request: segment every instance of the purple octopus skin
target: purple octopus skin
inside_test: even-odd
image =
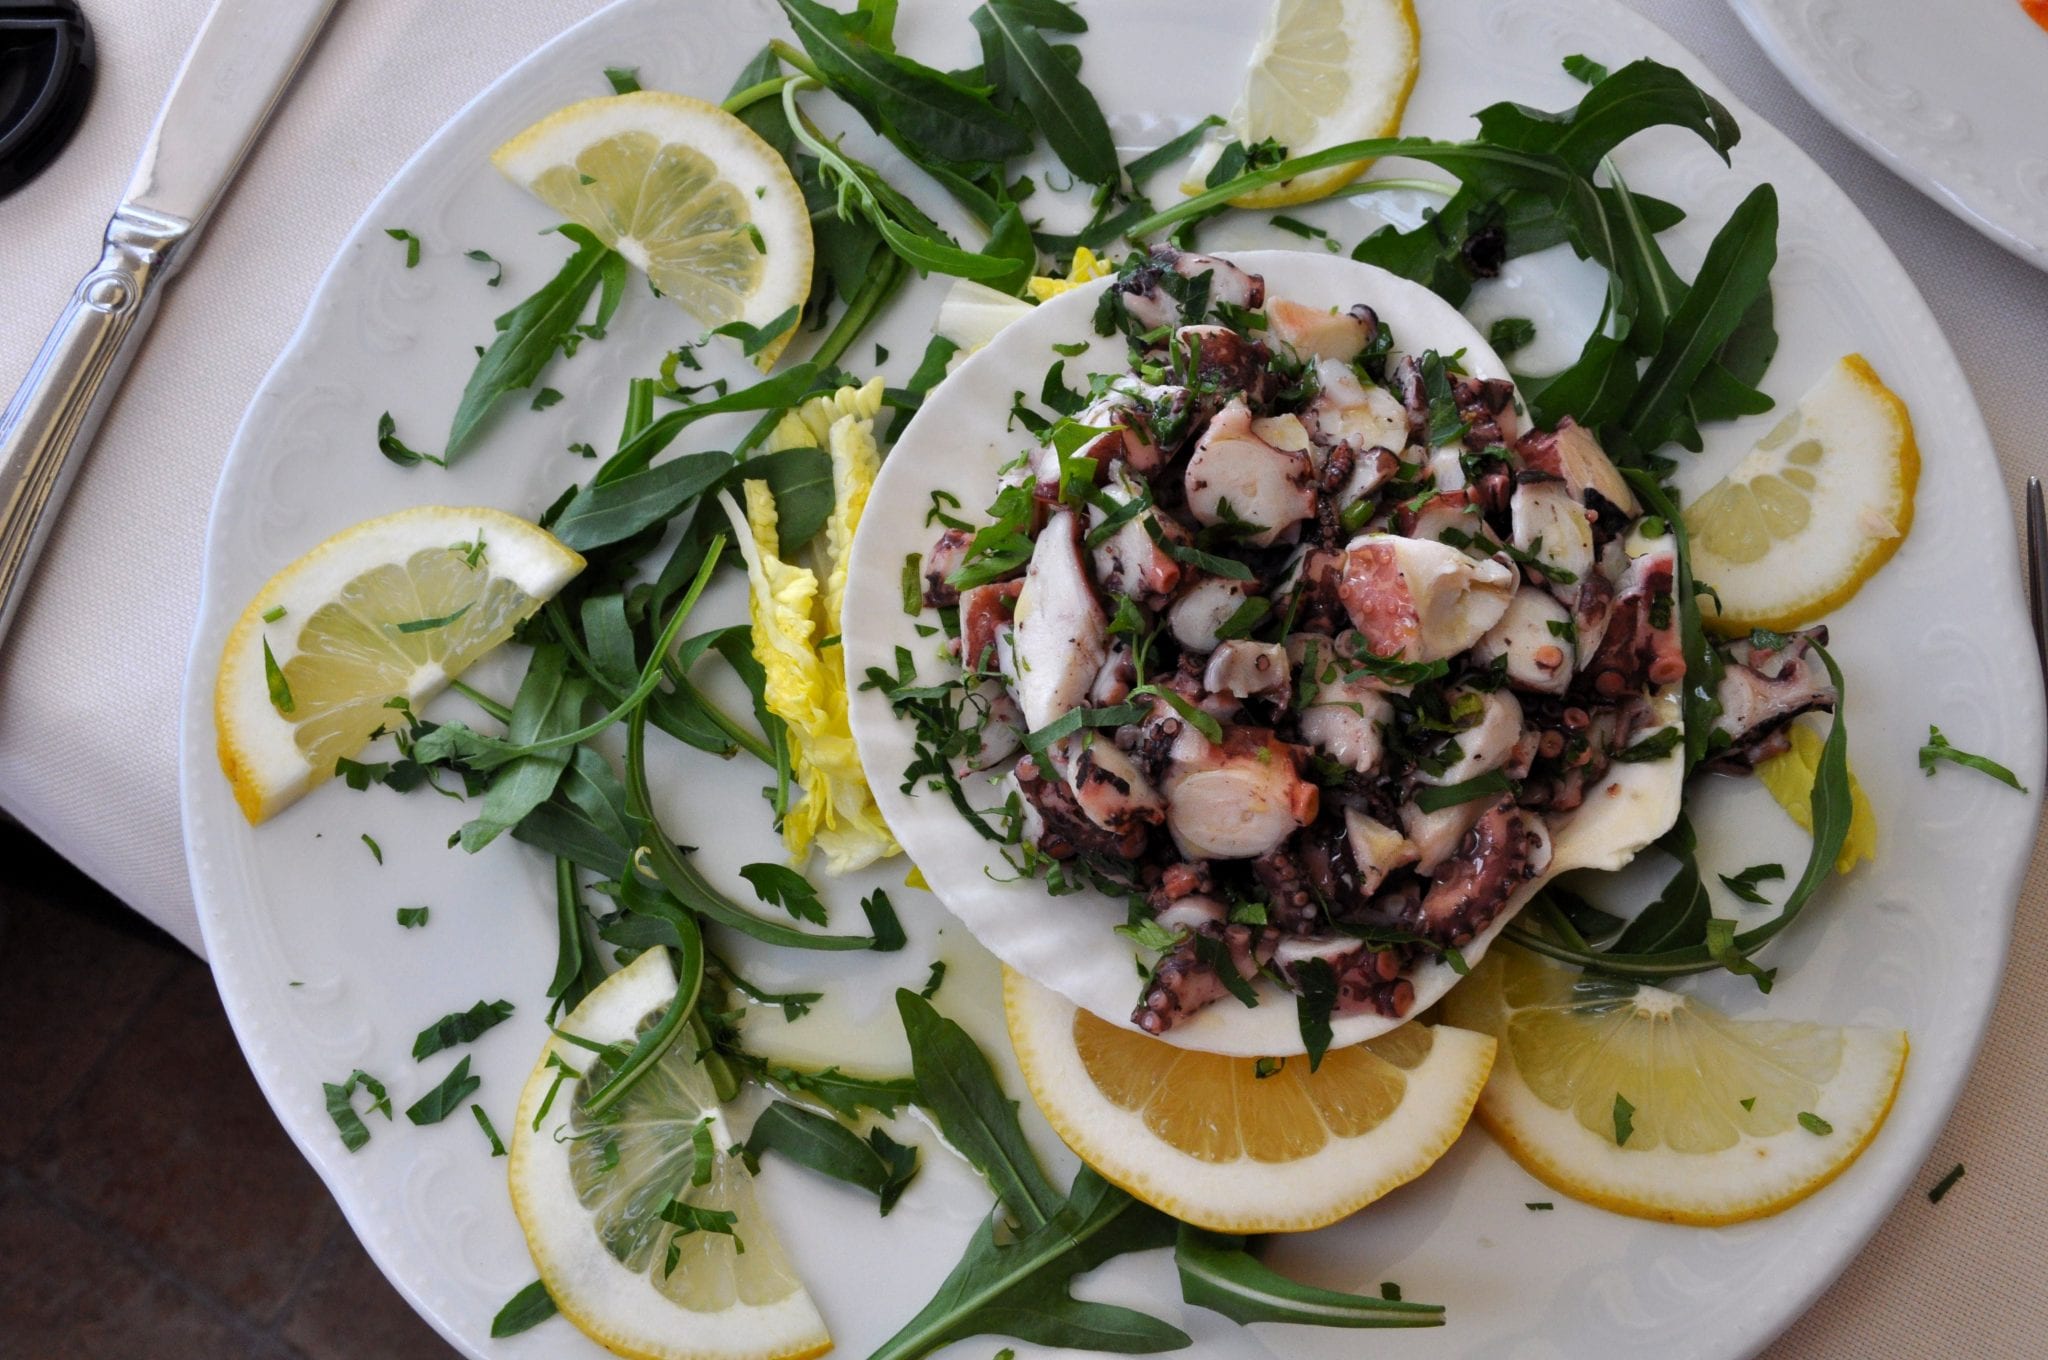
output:
[[[1808,711],[1833,711],[1838,696],[1830,678],[1812,650],[1813,643],[1826,644],[1827,629],[1820,627],[1789,634],[1783,647],[1766,648],[1746,639],[1731,646],[1717,693],[1722,709],[1713,729],[1729,738],[1729,744],[1707,767],[1718,772],[1739,774],[1751,772],[1758,763],[1790,748],[1788,728],[1793,718]]]
[[[1540,819],[1518,807],[1511,797],[1502,799],[1483,812],[1453,858],[1438,871],[1421,902],[1415,926],[1418,932],[1446,945],[1461,946],[1485,929],[1506,906],[1516,890],[1549,866],[1550,838]]]
[[[1133,819],[1121,831],[1100,827],[1088,818],[1065,781],[1040,768],[1036,757],[1026,756],[1014,768],[1017,784],[1026,805],[1027,821],[1035,819],[1039,825],[1033,837],[1039,849],[1053,859],[1069,859],[1081,854],[1131,858],[1142,852],[1146,838],[1146,824]]]
[[[1251,981],[1271,956],[1276,935],[1240,924],[1225,926],[1213,934],[1193,936],[1181,942],[1160,960],[1132,1017],[1132,1024],[1149,1034],[1162,1034],[1176,1022],[1229,994],[1227,984],[1198,947],[1198,938],[1218,938],[1226,955],[1242,980]]]
[[[961,592],[948,578],[965,563],[973,535],[971,530],[948,528],[941,535],[925,558],[923,575],[926,583],[924,603],[935,610],[959,604]]]

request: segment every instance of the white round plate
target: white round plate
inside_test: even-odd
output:
[[[1874,3],[1870,0],[1728,0],[1778,69],[1827,119],[1920,190],[1988,237],[2034,265],[2048,270],[2048,76],[2048,29],[2032,21],[2017,0],[1951,0],[1947,3]]]
[[[1108,279],[1068,290],[1012,324],[964,362],[924,404],[887,457],[849,559],[847,614],[870,621],[844,639],[849,674],[899,673],[899,655],[910,655],[918,684],[938,684],[959,674],[958,661],[926,634],[936,615],[909,615],[900,602],[906,547],[935,537],[926,515],[938,495],[951,496],[965,517],[992,499],[1002,470],[1030,446],[1029,436],[1009,428],[1012,393],[1036,387],[1059,346],[1087,345],[1061,360],[1066,381],[1078,387],[1084,375],[1122,372],[1127,361],[1125,337],[1097,335],[1092,316]],[[1127,916],[1123,899],[1087,889],[1048,900],[1043,879],[1022,874],[941,795],[897,776],[917,759],[915,726],[897,716],[879,688],[853,694],[851,726],[883,817],[940,899],[1001,961],[1111,1023],[1133,1030],[1135,953],[1111,935]],[[1229,251],[1229,261],[1263,278],[1267,305],[1286,299],[1320,309],[1368,304],[1393,337],[1396,355],[1462,353],[1461,368],[1476,378],[1508,378],[1508,369],[1470,322],[1432,291],[1374,266],[1321,250]],[[1505,911],[1460,950],[1472,965],[1549,877],[1578,867],[1619,865],[1668,829],[1680,808],[1680,755],[1663,760],[1624,767],[1614,775],[1622,797],[1589,802],[1584,813],[1559,828],[1547,874],[1519,888]],[[1162,1038],[1179,1046],[1252,1058],[1304,1052],[1293,995],[1266,979],[1258,979],[1258,1005],[1214,1004],[1175,1024]],[[1460,978],[1447,961],[1427,958],[1410,969],[1416,1016],[1435,1004]],[[1340,1047],[1388,1033],[1403,1021],[1366,1011],[1334,1019],[1331,1043]],[[1001,808],[1008,761],[961,781],[966,798],[985,811]]]
[[[534,1277],[495,1161],[466,1112],[425,1129],[371,1115],[372,1142],[347,1154],[325,1112],[321,1086],[362,1067],[386,1081],[400,1110],[441,1079],[455,1055],[411,1061],[412,1034],[445,1012],[504,996],[518,1012],[467,1050],[500,1131],[539,1045],[555,942],[549,865],[509,839],[474,857],[444,844],[474,809],[431,795],[323,788],[260,829],[245,825],[215,764],[210,694],[221,642],[242,605],[274,570],[340,527],[413,503],[489,504],[533,516],[592,467],[564,451],[575,441],[610,446],[628,380],[698,328],[635,288],[606,338],[547,370],[566,400],[536,413],[516,396],[454,469],[399,469],[377,456],[372,429],[386,409],[413,446],[435,449],[492,318],[550,274],[565,250],[546,213],[486,163],[497,142],[565,102],[604,91],[603,67],[637,64],[647,85],[717,98],[781,18],[769,0],[626,0],[560,37],[481,96],[419,153],[358,224],[242,423],[215,506],[182,714],[182,802],[195,892],[215,974],[250,1063],[276,1110],[390,1278],[448,1339],[472,1357],[601,1356],[560,1320],[500,1343],[487,1336],[497,1307]],[[1912,406],[1926,462],[1918,525],[1893,563],[1833,622],[1850,684],[1851,752],[1887,835],[1879,863],[1828,892],[1775,951],[1781,982],[1768,999],[1734,978],[1702,979],[1701,991],[1738,1012],[1907,1026],[1915,1051],[1891,1124],[1840,1182],[1779,1218],[1728,1230],[1680,1229],[1616,1217],[1550,1195],[1475,1131],[1433,1173],[1337,1228],[1273,1245],[1276,1259],[1302,1277],[1359,1289],[1387,1280],[1450,1309],[1449,1327],[1382,1338],[1374,1349],[1419,1360],[1631,1354],[1730,1360],[1754,1351],[1807,1307],[1875,1228],[1923,1159],[1966,1076],[1995,993],[2037,804],[1965,769],[1922,778],[1913,757],[1929,723],[2029,774],[2042,768],[2044,718],[1996,466],[1965,378],[1906,276],[1849,202],[1797,149],[1738,105],[1669,38],[1611,1],[1423,2],[1423,75],[1408,113],[1411,132],[1464,136],[1473,110],[1500,96],[1562,108],[1581,92],[1556,62],[1577,51],[1613,66],[1645,54],[1683,67],[1730,106],[1745,132],[1732,171],[1676,131],[1645,135],[1622,160],[1632,184],[1693,213],[1667,240],[1678,269],[1690,275],[1713,229],[1756,181],[1776,183],[1785,215],[1776,285],[1782,346],[1766,385],[1789,402],[1842,353],[1859,348]],[[867,1197],[784,1167],[763,1174],[761,1195],[846,1355],[866,1355],[931,1296],[988,1206],[986,1190],[927,1133],[924,1172],[887,1220]],[[990,961],[928,895],[903,890],[901,863],[825,888],[837,928],[858,928],[857,896],[887,883],[913,936],[899,955],[743,957],[762,986],[818,982],[828,997],[817,1013],[762,1042],[892,1069],[904,1061],[889,991],[922,984],[935,953],[951,964],[937,999],[1007,1065]],[[1263,10],[1229,0],[1094,4],[1083,51],[1119,143],[1148,148],[1225,102]],[[658,811],[716,882],[781,853],[758,798],[762,773],[660,743]],[[1181,1304],[1169,1258],[1118,1259],[1086,1291],[1143,1306],[1191,1332],[1198,1355],[1354,1356],[1359,1340],[1346,1332],[1238,1326]],[[1599,308],[1599,279],[1556,251],[1485,287],[1466,309],[1483,329],[1496,315],[1530,316],[1542,335],[1516,362],[1540,373],[1570,358]],[[1717,784],[1702,824],[1709,873],[1803,855],[1803,838],[1781,817],[1759,815],[1753,786]],[[979,59],[957,5],[905,4],[903,45],[943,67]],[[897,384],[913,367],[945,281],[910,288],[877,336]],[[1410,223],[1429,199],[1395,194],[1298,211],[1352,244],[1386,214]],[[1769,416],[1715,430],[1682,479],[1696,493],[1768,426]],[[1224,249],[1300,245],[1255,217],[1205,228],[1202,244]],[[730,577],[701,605],[705,625],[741,618],[742,597]],[[519,671],[507,657],[474,674],[485,691],[506,695]],[[462,252],[480,247],[508,265],[500,290]],[[1062,1177],[1074,1164],[1032,1115],[1032,1134]],[[427,256],[411,271],[388,227],[417,232]],[[707,376],[746,377],[737,355],[713,348]],[[425,928],[401,930],[395,908],[430,905]],[[978,1357],[1010,1343],[985,1337],[954,1349]],[[734,437],[706,422],[696,448]]]

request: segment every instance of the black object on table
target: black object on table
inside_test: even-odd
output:
[[[82,121],[95,84],[95,53],[91,28],[75,0],[0,0],[0,198],[12,193],[45,169],[65,147]]]

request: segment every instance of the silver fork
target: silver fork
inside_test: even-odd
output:
[[[2031,619],[2044,678],[2048,680],[2048,510],[2044,510],[2043,488],[2040,478],[2029,476],[2026,495],[2027,580]]]

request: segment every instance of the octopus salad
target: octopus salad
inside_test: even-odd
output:
[[[954,764],[1000,782],[1022,864],[1123,896],[1131,906],[1123,932],[1148,950],[1132,1023],[1154,1035],[1264,979],[1299,995],[1302,1014],[1405,1017],[1417,1008],[1415,967],[1485,941],[1553,869],[1559,835],[1631,765],[1681,762],[1676,689],[1687,673],[1678,626],[1676,540],[1591,433],[1570,421],[1535,429],[1511,382],[1467,373],[1464,354],[1407,349],[1364,298],[1269,298],[1262,278],[1222,258],[1161,248],[1130,261],[1100,299],[1096,329],[1129,339],[1127,369],[1093,376],[1003,476],[986,524],[952,522],[918,564],[923,605],[949,612],[970,734]],[[1715,764],[1739,772],[1782,745],[1790,718],[1835,700],[1806,636],[1741,644],[1723,663]]]

